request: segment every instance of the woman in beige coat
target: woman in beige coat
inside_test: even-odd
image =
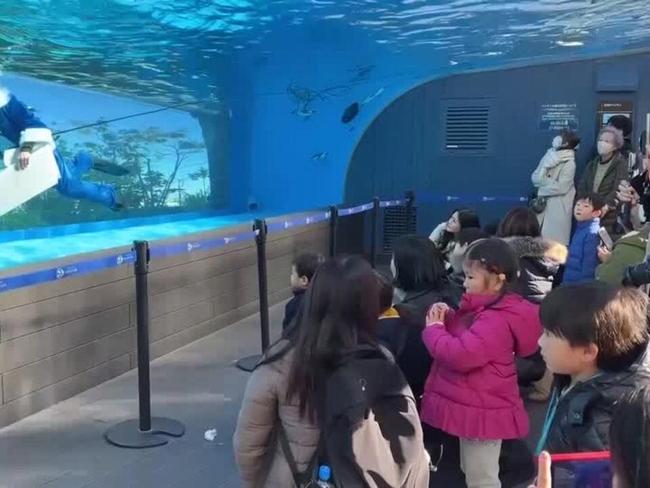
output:
[[[542,235],[545,239],[568,245],[570,240],[574,201],[576,193],[574,181],[576,168],[575,159],[575,150],[580,141],[576,134],[567,130],[554,138],[552,148],[548,150],[533,173],[531,179],[533,184],[537,189],[537,196],[546,200],[546,205],[544,209],[538,216]]]
[[[412,488],[427,488],[429,479],[428,460],[423,444],[422,431],[413,396],[397,365],[376,346],[375,332],[379,315],[379,282],[370,265],[360,257],[331,259],[319,267],[307,292],[303,308],[285,339],[272,346],[250,378],[242,404],[234,437],[235,456],[244,488],[291,488],[296,486],[293,475],[303,473],[323,461],[322,456],[315,456],[319,443],[323,445],[335,479],[343,485],[350,475],[363,479],[363,486],[374,487],[384,486]],[[368,417],[358,417],[351,434],[332,438],[333,430],[322,438],[315,416],[318,410],[321,420],[347,400],[382,390],[382,384],[390,382],[390,376],[398,379],[397,394],[394,389],[390,400],[377,404],[379,409],[370,408]],[[348,376],[348,369],[341,369],[355,350],[371,351],[374,358],[372,364],[362,358],[355,362],[355,374]],[[328,395],[333,390],[338,391],[340,373],[355,386],[344,395]],[[372,367],[365,375],[361,373],[363,364],[379,365],[382,375],[374,375]],[[293,472],[285,452],[287,444],[295,464]],[[386,397],[372,396],[376,400]],[[287,442],[282,446],[283,435]],[[315,397],[323,399],[318,404]]]
[[[285,431],[299,471],[306,470],[316,450],[319,441],[320,433],[315,423],[301,416],[298,399],[287,400],[288,379],[294,352],[289,351],[277,360],[258,367],[250,378],[242,404],[234,440],[236,459],[244,487],[250,488],[267,487],[294,487],[291,470],[278,443],[275,427],[277,421],[281,423]],[[287,341],[281,341],[268,352],[270,356],[280,352],[289,345]]]

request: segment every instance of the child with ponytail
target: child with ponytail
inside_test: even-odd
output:
[[[510,286],[517,280],[519,262],[507,243],[498,239],[485,239],[476,242],[468,249],[463,266],[465,274],[465,292],[458,311],[453,311],[445,303],[433,304],[427,316],[427,326],[423,332],[423,340],[433,360],[422,401],[422,422],[434,428],[439,429],[460,439],[460,460],[468,488],[487,488],[500,487],[499,474],[499,459],[503,440],[524,438],[529,429],[528,417],[519,393],[515,363],[515,355],[526,357],[536,352],[542,329],[538,315],[538,306],[510,291]]]

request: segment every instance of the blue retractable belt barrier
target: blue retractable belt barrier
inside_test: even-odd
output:
[[[254,239],[256,234],[253,230],[236,234],[215,238],[210,238],[202,240],[185,241],[179,242],[173,244],[156,246],[154,243],[151,248],[151,258],[164,258],[186,253],[198,251],[206,251],[215,249],[235,243],[239,243],[249,241]]]
[[[281,221],[267,222],[268,232],[273,233],[282,232],[293,228],[311,225],[329,220],[330,216],[330,212],[321,212]]]
[[[134,251],[82,261],[59,267],[45,269],[8,277],[0,278],[0,293],[60,280],[94,273],[128,264],[133,264],[136,258]],[[157,245],[154,242],[150,250],[152,259],[160,259],[191,252],[212,250],[235,243],[240,243],[254,240],[256,236],[256,231],[248,231],[229,236]],[[282,232],[288,229],[317,224],[329,220],[331,216],[330,211],[323,211],[294,218],[272,222],[268,224],[268,233]],[[344,217],[371,211],[374,206],[373,201],[358,206],[338,209],[338,217]],[[380,208],[386,208],[406,205],[406,200],[388,200],[380,202]]]
[[[373,204],[372,202],[349,208],[343,208],[339,209],[338,213],[339,217],[349,216],[369,211],[373,209]]]
[[[0,278],[0,292],[5,292],[48,282],[52,282],[71,277],[81,276],[132,263],[135,261],[135,253],[130,252],[120,254],[102,257],[97,259],[87,260],[59,267],[46,269],[8,277]]]
[[[465,204],[488,203],[524,203],[528,201],[528,197],[522,196],[484,195],[470,194],[458,194],[454,195],[450,194],[432,193],[418,193],[418,202],[427,204],[440,203],[460,203]]]

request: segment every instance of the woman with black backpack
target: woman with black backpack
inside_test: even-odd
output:
[[[363,258],[349,257],[329,260],[319,267],[307,292],[301,313],[283,339],[271,347],[250,378],[243,401],[234,438],[235,455],[244,486],[278,488],[315,486],[320,474],[327,473],[331,487],[387,487],[424,488],[428,486],[429,464],[423,445],[422,432],[414,398],[401,372],[389,353],[377,345],[376,330],[379,313],[379,282],[370,265]]]

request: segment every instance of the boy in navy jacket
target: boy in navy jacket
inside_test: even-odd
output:
[[[599,263],[598,254],[600,221],[605,205],[604,198],[595,193],[578,197],[574,210],[574,216],[577,222],[577,226],[569,247],[569,252],[564,274],[563,284],[588,282],[595,280],[595,270]]]
[[[302,304],[305,293],[318,267],[325,261],[323,255],[312,253],[305,253],[300,255],[293,261],[290,279],[292,290],[294,297],[285,305],[285,316],[282,323],[283,331],[287,330],[297,315]]]

